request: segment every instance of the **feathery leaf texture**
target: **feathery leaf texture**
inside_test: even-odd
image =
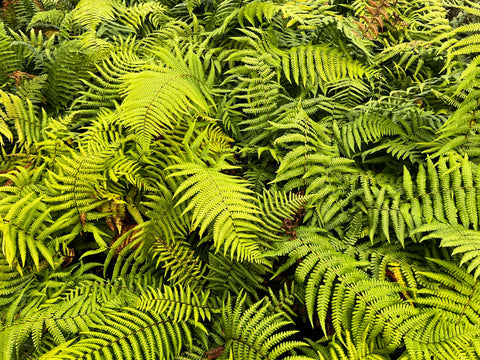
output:
[[[188,176],[180,185],[175,194],[177,205],[189,201],[183,213],[191,211],[192,215],[191,230],[200,227],[200,235],[210,228],[213,232],[213,239],[216,252],[222,250],[224,254],[230,253],[231,259],[244,260],[256,260],[260,254],[260,248],[257,234],[261,232],[261,223],[258,218],[260,211],[254,197],[253,197],[246,181],[222,173],[214,169],[193,163],[185,163],[169,167],[173,177]]]
[[[480,299],[478,281],[480,273],[480,128],[478,122],[480,98],[480,6],[472,1],[411,0],[297,1],[225,0],[150,1],[86,0],[73,1],[3,0],[0,9],[0,360],[44,359],[251,360],[433,360],[480,359]]]

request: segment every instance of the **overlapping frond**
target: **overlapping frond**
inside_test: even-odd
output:
[[[268,314],[269,304],[260,301],[245,309],[245,296],[241,296],[235,305],[230,297],[228,298],[222,313],[222,324],[224,328],[224,336],[226,341],[223,352],[233,358],[252,359],[261,359],[266,358],[277,359],[282,358],[290,352],[301,347],[305,342],[292,340],[287,341],[283,340],[290,337],[297,331],[284,329],[291,322],[286,319],[282,313]],[[287,359],[296,360],[307,360],[307,357],[299,355],[290,355]]]
[[[167,130],[172,128],[186,116],[208,116],[210,108],[208,97],[208,90],[201,82],[196,73],[191,71],[186,64],[176,60],[173,56],[165,52],[159,52],[159,56],[164,59],[171,67],[157,66],[152,66],[138,73],[125,75],[123,85],[120,90],[126,96],[119,108],[118,118],[120,123],[136,134],[138,141],[144,149],[148,149],[153,139],[159,136],[163,136]]]
[[[5,360],[44,359],[170,359],[389,360],[480,359],[478,276],[480,272],[480,215],[479,84],[479,6],[470,1],[411,0],[295,1],[223,0],[156,1],[80,0],[0,0],[0,358]]]
[[[208,228],[213,232],[213,239],[216,251],[222,250],[225,255],[228,251],[231,257],[240,260],[256,260],[260,253],[260,247],[257,234],[261,231],[261,224],[257,217],[260,212],[255,198],[253,197],[246,181],[222,173],[216,170],[192,163],[185,163],[170,167],[173,177],[190,176],[181,183],[175,194],[178,198],[177,205],[188,201],[187,206],[183,213],[192,211],[192,229],[199,227],[201,236]]]
[[[365,341],[373,341],[374,337],[381,336],[383,345],[388,348],[389,343],[396,343],[400,341],[394,329],[404,320],[417,314],[417,310],[407,302],[402,300],[399,295],[403,289],[400,284],[372,278],[363,268],[367,263],[334,250],[327,236],[301,233],[301,228],[297,233],[297,239],[286,242],[276,251],[276,255],[288,255],[288,261],[279,269],[279,273],[287,268],[300,259],[303,259],[295,271],[297,281],[305,283],[305,304],[309,319],[312,325],[315,317],[326,336],[328,334],[327,329],[328,316],[332,316],[331,323],[339,337],[345,330],[350,333],[354,342],[359,344]]]

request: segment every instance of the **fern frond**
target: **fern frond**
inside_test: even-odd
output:
[[[180,120],[182,116],[195,115],[207,115],[209,111],[208,89],[200,84],[198,79],[185,64],[177,60],[171,55],[164,52],[158,54],[171,64],[172,68],[160,66],[150,66],[151,70],[146,70],[138,73],[125,75],[121,90],[125,98],[119,109],[119,122],[131,131],[135,133],[139,142],[144,149],[148,149],[153,139],[164,134],[168,129],[172,129]]]
[[[430,233],[429,235],[423,237],[422,240],[437,239],[441,240],[440,246],[453,248],[452,255],[461,254],[462,256],[460,263],[460,265],[468,264],[466,270],[468,273],[472,273],[475,279],[480,275],[480,256],[479,258],[480,241],[479,232],[474,230],[468,230],[461,226],[443,226],[439,225],[439,229]],[[420,227],[417,231],[421,231]]]
[[[144,311],[152,311],[156,313],[163,314],[168,318],[172,318],[174,323],[183,322],[193,318],[194,324],[199,324],[199,320],[205,321],[208,320],[210,321],[213,313],[220,312],[221,308],[213,303],[208,292],[198,292],[188,287],[169,287],[164,285],[162,289],[147,288],[134,305],[138,309]]]
[[[154,31],[170,19],[167,15],[167,8],[163,5],[152,1],[152,2],[139,3],[125,9],[121,8],[114,9],[119,13],[119,22],[124,24],[138,31],[142,29],[147,33]],[[149,30],[149,24],[153,28]]]
[[[40,278],[30,284],[31,291],[31,297],[19,297],[23,304],[23,311],[10,318],[10,321],[0,328],[0,342],[2,346],[2,356],[9,359],[19,359],[23,348],[26,344],[33,345],[38,350],[43,342],[43,338],[50,338],[57,345],[65,341],[69,335],[75,335],[82,331],[88,330],[92,320],[101,318],[104,311],[109,311],[112,306],[118,306],[120,299],[128,297],[128,291],[120,290],[121,294],[111,287],[103,283],[101,279],[87,272],[100,264],[91,263],[82,267],[72,267],[66,270],[58,268],[53,272],[49,272],[44,269],[36,274]],[[68,278],[72,281],[66,283],[62,280]]]
[[[93,70],[93,61],[92,56],[97,51],[90,48],[86,48],[79,39],[71,41],[62,43],[53,50],[45,59],[45,66],[48,76],[47,80],[48,84],[45,91],[45,95],[49,104],[58,110],[59,109],[66,106],[72,99],[74,99],[79,91],[83,90],[82,80],[88,78],[88,71]]]
[[[31,19],[28,25],[27,29],[37,28],[53,28],[58,31],[61,27],[67,13],[63,10],[55,9],[51,9],[53,10],[44,11],[36,13]]]
[[[200,236],[213,224],[213,238],[216,251],[223,249],[224,255],[229,251],[232,259],[236,257],[240,260],[256,260],[260,252],[257,233],[261,231],[258,219],[259,210],[254,197],[250,196],[252,192],[245,181],[234,177],[223,174],[215,170],[193,163],[185,163],[169,167],[173,177],[190,176],[179,187],[175,193],[176,197],[183,193],[181,197],[177,200],[177,204],[188,203],[184,213],[192,211],[192,230],[200,226]]]
[[[104,216],[94,211],[98,207],[106,201],[102,195],[102,190],[101,181],[106,179],[104,173],[106,166],[106,161],[113,156],[115,150],[115,146],[105,149],[99,153],[93,154],[71,151],[70,157],[62,156],[57,161],[59,168],[59,172],[50,172],[47,186],[52,190],[52,195],[46,201],[53,204],[52,211],[64,211],[64,217],[69,218],[69,222],[78,224]]]
[[[362,269],[366,264],[334,250],[331,246],[329,238],[318,234],[304,233],[300,228],[297,232],[297,238],[284,243],[274,253],[278,255],[289,255],[289,260],[278,269],[277,274],[282,272],[300,259],[303,259],[295,271],[297,281],[305,284],[305,302],[309,319],[312,324],[314,315],[318,317],[321,329],[327,334],[326,326],[327,314],[331,310],[333,327],[338,335],[345,330],[350,332],[355,343],[361,343],[365,341],[372,341],[377,336],[384,336],[384,346],[400,341],[394,330],[399,324],[417,313],[411,305],[402,301],[399,295],[403,288],[398,284],[372,278]]]
[[[2,176],[13,182],[16,186],[4,186],[0,202],[0,209],[2,240],[2,248],[7,260],[11,266],[18,265],[25,266],[28,259],[32,259],[35,266],[39,268],[41,257],[45,259],[53,266],[53,258],[52,235],[63,227],[65,221],[61,220],[54,224],[50,215],[51,210],[47,208],[44,197],[41,193],[44,188],[37,185],[36,181],[43,171],[43,166],[32,171],[22,168],[18,168],[19,175],[12,172]]]
[[[209,254],[209,261],[208,263],[209,271],[207,275],[208,287],[221,297],[226,291],[239,295],[242,290],[246,291],[250,294],[257,300],[259,299],[259,292],[268,290],[262,284],[263,278],[266,274],[271,273],[270,269],[265,265],[260,263],[246,262],[240,263],[219,254]]]
[[[119,8],[123,5],[119,2],[114,0],[103,0],[99,1],[85,0],[81,0],[77,4],[73,13],[74,14],[72,21],[80,26],[90,29],[94,30],[102,21],[114,20],[116,8]]]
[[[41,132],[43,128],[47,126],[49,121],[46,112],[42,113],[41,120],[36,116],[34,107],[32,103],[28,98],[24,102],[18,97],[14,95],[8,94],[0,90],[0,103],[5,109],[5,114],[0,108],[0,134],[13,141],[13,136],[7,125],[9,123],[13,123],[19,143],[29,146],[38,142],[43,139]]]
[[[8,79],[8,75],[12,73],[20,68],[16,54],[12,47],[13,47],[13,40],[6,32],[3,22],[0,26],[0,79],[3,83]]]
[[[478,348],[478,338],[479,332],[478,328],[479,318],[477,314],[477,308],[478,289],[476,280],[455,264],[439,259],[428,259],[439,267],[439,271],[433,272],[422,272],[423,276],[430,281],[424,289],[419,290],[416,302],[420,306],[428,306],[426,310],[409,324],[410,329],[417,329],[408,333],[405,339],[408,354],[420,358],[427,358],[442,353],[441,359],[475,358],[480,356]]]
[[[304,87],[315,86],[319,86],[325,88],[325,84],[334,83],[346,78],[355,79],[372,76],[373,72],[357,61],[345,59],[342,54],[326,45],[308,45],[300,47],[293,47],[286,53],[280,53],[282,61],[282,67],[287,80],[298,85],[302,84]]]
[[[1,316],[5,323],[11,323],[22,305],[30,287],[35,278],[35,274],[31,272],[23,272],[23,274],[16,270],[12,269],[12,268],[2,253],[0,256],[0,306],[2,307]]]
[[[187,244],[179,242],[169,245],[161,240],[157,240],[153,246],[151,251],[153,255],[153,259],[156,260],[157,268],[162,264],[162,266],[165,270],[165,277],[169,284],[181,284],[185,285],[189,284],[194,289],[204,287],[204,277],[206,268],[200,259]]]
[[[124,308],[122,312],[113,312],[105,315],[104,320],[105,325],[90,325],[91,330],[82,332],[80,340],[70,342],[69,347],[60,346],[60,353],[49,355],[49,359],[69,359],[73,356],[78,358],[94,359],[100,356],[121,359],[133,359],[138,358],[154,360],[159,357],[165,359],[173,359],[175,355],[178,355],[183,346],[185,340],[187,347],[190,330],[186,324],[173,324],[170,319],[151,311],[144,312],[131,308]]]
[[[133,48],[134,42],[130,40],[118,46],[118,49],[113,50],[108,58],[104,59],[101,63],[96,64],[96,72],[91,74],[91,79],[85,81],[88,90],[79,92],[81,95],[72,103],[71,108],[87,116],[92,116],[96,115],[96,109],[103,107],[113,109],[122,101],[120,90],[123,83],[123,76],[129,73],[138,72],[147,62],[139,57]]]
[[[342,339],[338,339],[335,335],[326,348],[319,343],[315,343],[309,340],[309,343],[316,352],[316,358],[323,360],[385,360],[390,359],[386,356],[375,352],[374,347],[367,343],[356,344],[352,341],[351,334],[347,331]]]
[[[260,206],[262,213],[262,217],[266,234],[266,238],[272,241],[277,240],[282,235],[282,229],[285,231],[290,231],[289,226],[294,227],[299,225],[301,214],[307,199],[303,196],[290,193],[289,194],[271,190],[269,191],[264,191]],[[289,225],[289,220],[293,224]],[[292,221],[292,217],[296,218]]]
[[[245,296],[241,296],[234,305],[231,297],[229,296],[224,307],[222,314],[222,323],[226,340],[224,353],[229,354],[229,357],[248,360],[269,358],[272,359],[279,359],[295,349],[305,345],[304,342],[292,340],[286,341],[284,340],[295,334],[297,331],[283,329],[291,322],[284,318],[282,313],[268,314],[269,304],[260,301],[245,309]],[[287,359],[296,360],[307,360],[307,357],[298,355],[290,355]]]
[[[452,155],[447,159],[443,157],[439,159],[437,169],[431,159],[427,159],[427,170],[420,164],[415,184],[408,169],[404,169],[403,187],[406,197],[402,200],[402,193],[390,187],[371,189],[366,189],[367,184],[364,184],[366,205],[369,209],[370,225],[370,237],[378,233],[379,224],[383,223],[384,232],[386,237],[389,228],[393,225],[398,239],[402,241],[401,237],[405,238],[408,234],[404,229],[409,229],[410,235],[417,236],[414,230],[423,231],[421,225],[432,224],[434,220],[454,226],[460,223],[466,230],[472,225],[477,230],[479,217],[477,199],[477,174],[473,171],[471,162],[467,158],[459,159]],[[375,200],[366,198],[372,196],[373,189]]]

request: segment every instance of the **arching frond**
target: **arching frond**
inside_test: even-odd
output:
[[[224,254],[230,252],[231,257],[240,260],[256,260],[260,252],[257,233],[261,232],[260,223],[257,218],[259,210],[254,197],[250,195],[252,192],[245,181],[193,163],[185,163],[170,167],[173,177],[189,176],[189,178],[183,181],[177,190],[175,196],[183,195],[177,201],[177,205],[189,201],[184,212],[192,211],[192,230],[200,226],[200,236],[209,228],[213,231],[213,238],[216,251],[223,250]]]
[[[235,305],[231,298],[228,298],[223,310],[222,323],[224,328],[225,346],[224,353],[234,358],[251,359],[262,359],[266,357],[273,359],[278,359],[289,352],[304,345],[304,342],[292,340],[281,343],[280,339],[284,339],[292,336],[297,331],[287,330],[283,329],[291,322],[284,318],[282,313],[268,314],[268,310],[269,304],[264,304],[260,301],[245,309],[244,305],[246,296],[242,296]],[[287,357],[293,360],[307,360],[308,357],[296,355]]]
[[[159,136],[163,136],[168,129],[172,129],[183,117],[191,115],[196,116],[209,116],[209,90],[202,83],[202,79],[197,76],[203,76],[203,69],[197,69],[199,72],[192,72],[188,65],[164,51],[158,51],[158,56],[166,63],[167,67],[161,66],[150,66],[142,72],[125,75],[123,84],[120,90],[125,96],[124,100],[119,109],[119,122],[136,134],[138,141],[144,149],[148,149],[152,140]]]

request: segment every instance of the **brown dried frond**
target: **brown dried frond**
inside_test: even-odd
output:
[[[32,75],[22,71],[16,70],[11,73],[6,75],[10,78],[15,80],[15,85],[18,87],[23,79],[26,77],[32,79],[36,77],[35,75]]]
[[[115,251],[115,256],[119,256],[117,255],[128,245],[134,240],[135,240],[135,236],[138,232],[138,230],[134,230],[127,236],[121,244],[121,245],[116,248]],[[113,237],[112,242],[111,240],[110,246],[113,246],[118,239],[127,232],[135,228],[138,225],[135,223],[133,224],[127,224],[122,228],[122,232]],[[133,247],[137,249],[138,245],[137,243],[137,245]]]
[[[206,352],[204,354],[206,358],[210,360],[214,360],[218,358],[223,354],[225,348],[223,345],[215,348]]]

